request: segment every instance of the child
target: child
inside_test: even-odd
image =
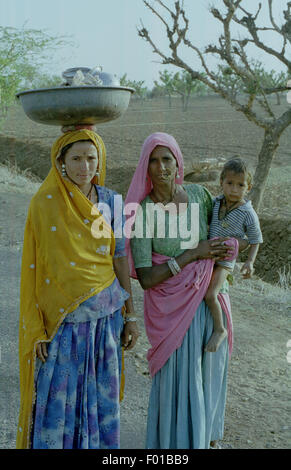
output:
[[[258,217],[252,206],[251,201],[246,201],[245,196],[251,188],[251,175],[242,159],[235,157],[225,163],[220,178],[223,195],[219,196],[214,199],[213,213],[209,233],[209,238],[220,237],[230,237],[247,239],[250,245],[248,257],[241,270],[244,278],[249,278],[253,273],[253,265],[255,261],[259,247],[259,244],[263,242]],[[227,331],[223,324],[223,316],[221,307],[217,297],[220,290],[229,272],[233,270],[235,263],[235,261],[219,261],[215,264],[211,281],[206,294],[205,300],[212,314],[214,323],[214,331],[205,349],[207,352],[215,352],[227,335]]]

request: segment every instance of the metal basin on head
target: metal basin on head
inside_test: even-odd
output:
[[[78,124],[87,124],[91,125],[110,121],[118,118],[127,110],[131,95],[136,90],[126,87],[113,87],[81,86],[75,87],[68,86],[66,87],[60,87],[30,90],[21,92],[16,95],[20,101],[26,115],[32,120],[36,122],[48,125],[56,125],[60,126]]]

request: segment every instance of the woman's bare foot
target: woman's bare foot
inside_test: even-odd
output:
[[[214,330],[212,335],[210,339],[205,348],[205,351],[210,352],[216,352],[218,349],[223,340],[227,337],[227,330],[224,328],[223,328],[219,330]]]

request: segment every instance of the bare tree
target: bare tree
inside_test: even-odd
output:
[[[248,56],[247,47],[251,45],[277,59],[286,69],[291,76],[291,62],[288,56],[291,40],[291,2],[286,3],[286,10],[282,12],[284,17],[284,23],[278,26],[273,14],[273,0],[268,0],[269,26],[263,26],[259,25],[262,2],[256,2],[257,9],[256,13],[251,13],[243,7],[244,0],[221,0],[220,9],[211,7],[210,12],[217,21],[221,23],[224,32],[218,39],[217,44],[209,44],[203,52],[188,39],[189,21],[183,7],[183,0],[176,1],[171,9],[163,0],[156,0],[155,5],[146,0],[142,1],[161,22],[167,35],[170,53],[168,55],[157,46],[148,30],[142,24],[137,33],[152,46],[154,52],[160,56],[163,64],[171,64],[187,71],[194,79],[202,82],[226,100],[238,111],[243,113],[249,120],[264,130],[264,137],[258,157],[258,162],[254,178],[254,185],[250,194],[254,207],[258,210],[262,199],[271,165],[283,131],[291,124],[291,108],[278,117],[275,115],[270,98],[273,94],[287,90],[287,86],[273,87],[266,88],[258,79],[253,62]],[[207,58],[209,54],[216,55],[221,63],[240,79],[244,86],[244,97],[239,97],[230,91],[229,84],[221,79],[221,73],[215,72],[210,69]],[[196,70],[183,60],[181,56],[181,49],[185,45],[199,58],[203,72]],[[267,45],[263,37],[265,30],[279,36],[281,40],[281,46],[279,50]],[[233,30],[235,25],[247,34],[242,39],[239,35],[234,37]]]

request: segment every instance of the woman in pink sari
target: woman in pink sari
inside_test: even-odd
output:
[[[138,279],[144,291],[144,315],[146,332],[151,346],[147,355],[152,382],[148,411],[146,448],[165,449],[206,449],[214,446],[223,436],[228,361],[232,348],[232,324],[227,284],[218,296],[224,313],[224,322],[228,332],[228,339],[223,342],[217,352],[206,352],[205,347],[213,331],[212,315],[203,300],[212,274],[214,260],[237,256],[238,242],[232,239],[207,240],[208,225],[212,211],[212,197],[205,187],[194,184],[183,185],[183,158],[176,140],[170,135],[158,132],[149,136],[144,142],[138,166],[132,180],[126,199],[127,214],[133,209],[135,215],[127,220],[126,246],[132,277]],[[242,250],[246,247],[246,242],[240,241],[239,245]]]

